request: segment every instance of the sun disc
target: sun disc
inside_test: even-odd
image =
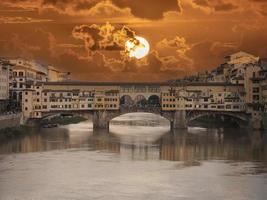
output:
[[[148,42],[145,38],[138,36],[133,37],[135,38],[126,41],[125,45],[125,49],[129,56],[129,57],[133,57],[137,59],[140,59],[146,56],[149,52],[150,47]]]

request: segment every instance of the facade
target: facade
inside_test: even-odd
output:
[[[178,88],[180,87],[170,89],[167,87],[162,87],[162,97],[161,102],[162,110],[199,110],[222,111],[241,112],[245,112],[246,110],[244,95],[241,95],[244,93],[242,85],[237,85],[227,84],[229,85],[207,83],[206,84],[202,84],[183,87],[184,88]]]
[[[35,86],[34,89],[24,89],[22,97],[22,108],[24,117],[29,118],[41,118],[43,113],[50,112],[70,111],[74,111],[81,110],[79,111],[90,110],[115,110],[119,109],[119,104],[120,100],[119,95],[119,91],[116,86],[109,86],[105,87],[101,86],[86,85],[74,83],[71,86],[71,83],[61,82],[48,83],[40,83]]]
[[[23,91],[23,102],[22,107],[25,118],[40,118],[48,112],[74,111],[113,110],[120,110],[126,108],[132,109],[135,105],[139,108],[143,106],[145,107],[158,108],[163,111],[190,110],[209,110],[220,111],[245,112],[245,96],[239,95],[244,93],[242,85],[206,83],[202,84],[172,87],[165,83],[139,83],[136,85],[132,83],[100,83],[56,82],[44,82],[36,85],[34,89],[27,89]]]
[[[35,85],[39,82],[54,81],[68,81],[71,73],[66,72],[62,72],[51,66],[45,66],[38,63],[34,61],[18,58],[16,59],[5,59],[1,66],[9,69],[9,103],[12,109],[10,110],[21,108],[22,95],[22,91],[29,89],[34,89]],[[1,86],[2,90],[4,86]]]
[[[9,99],[9,81],[10,69],[8,65],[7,65],[5,60],[0,60],[0,113],[6,111],[7,106]]]
[[[33,89],[34,84],[35,84],[40,81],[46,81],[47,77],[47,71],[45,67],[33,61],[30,61],[22,59],[10,59],[9,61],[12,66],[12,85],[10,89],[11,93],[11,97],[13,101],[18,103],[20,106],[20,103],[22,99],[22,91],[26,89]]]

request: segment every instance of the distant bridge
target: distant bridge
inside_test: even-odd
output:
[[[37,91],[25,90],[23,97],[23,101],[30,96],[36,100],[33,106],[29,100],[23,102],[23,106],[24,113],[29,114],[24,118],[31,119],[37,118],[40,120],[58,114],[77,114],[93,119],[93,125],[95,129],[108,129],[110,121],[116,117],[124,114],[138,112],[145,112],[159,115],[169,120],[171,129],[186,128],[191,121],[207,116],[227,116],[239,124],[248,124],[251,118],[251,114],[246,113],[245,103],[239,99],[232,101],[217,100],[210,101],[214,96],[214,94],[219,92],[224,95],[217,96],[219,98],[224,97],[226,92],[235,94],[244,90],[243,85],[220,83],[198,83],[175,86],[171,86],[167,83],[100,83],[64,82],[47,82],[43,83],[39,83]]]

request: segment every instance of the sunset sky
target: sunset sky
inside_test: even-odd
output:
[[[231,53],[242,50],[263,57],[267,57],[267,0],[0,0],[0,57],[20,57],[34,59],[45,64],[50,64],[64,71],[70,71],[74,79],[90,81],[158,81],[171,79],[193,74],[198,71],[211,70],[223,62],[223,57]],[[135,36],[141,36],[147,39],[151,47],[150,52],[145,58],[138,60],[127,56],[124,51],[125,42]]]

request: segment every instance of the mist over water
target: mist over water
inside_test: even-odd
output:
[[[190,127],[186,130],[169,131],[169,121],[159,116],[143,113],[124,115],[113,120],[110,125],[110,131],[93,131],[92,122],[88,121],[56,128],[38,130],[37,133],[0,144],[0,200],[4,199],[42,199],[117,199],[226,199],[232,199],[236,200],[250,199],[265,200],[267,196],[267,136],[261,132],[254,132],[242,129]]]

